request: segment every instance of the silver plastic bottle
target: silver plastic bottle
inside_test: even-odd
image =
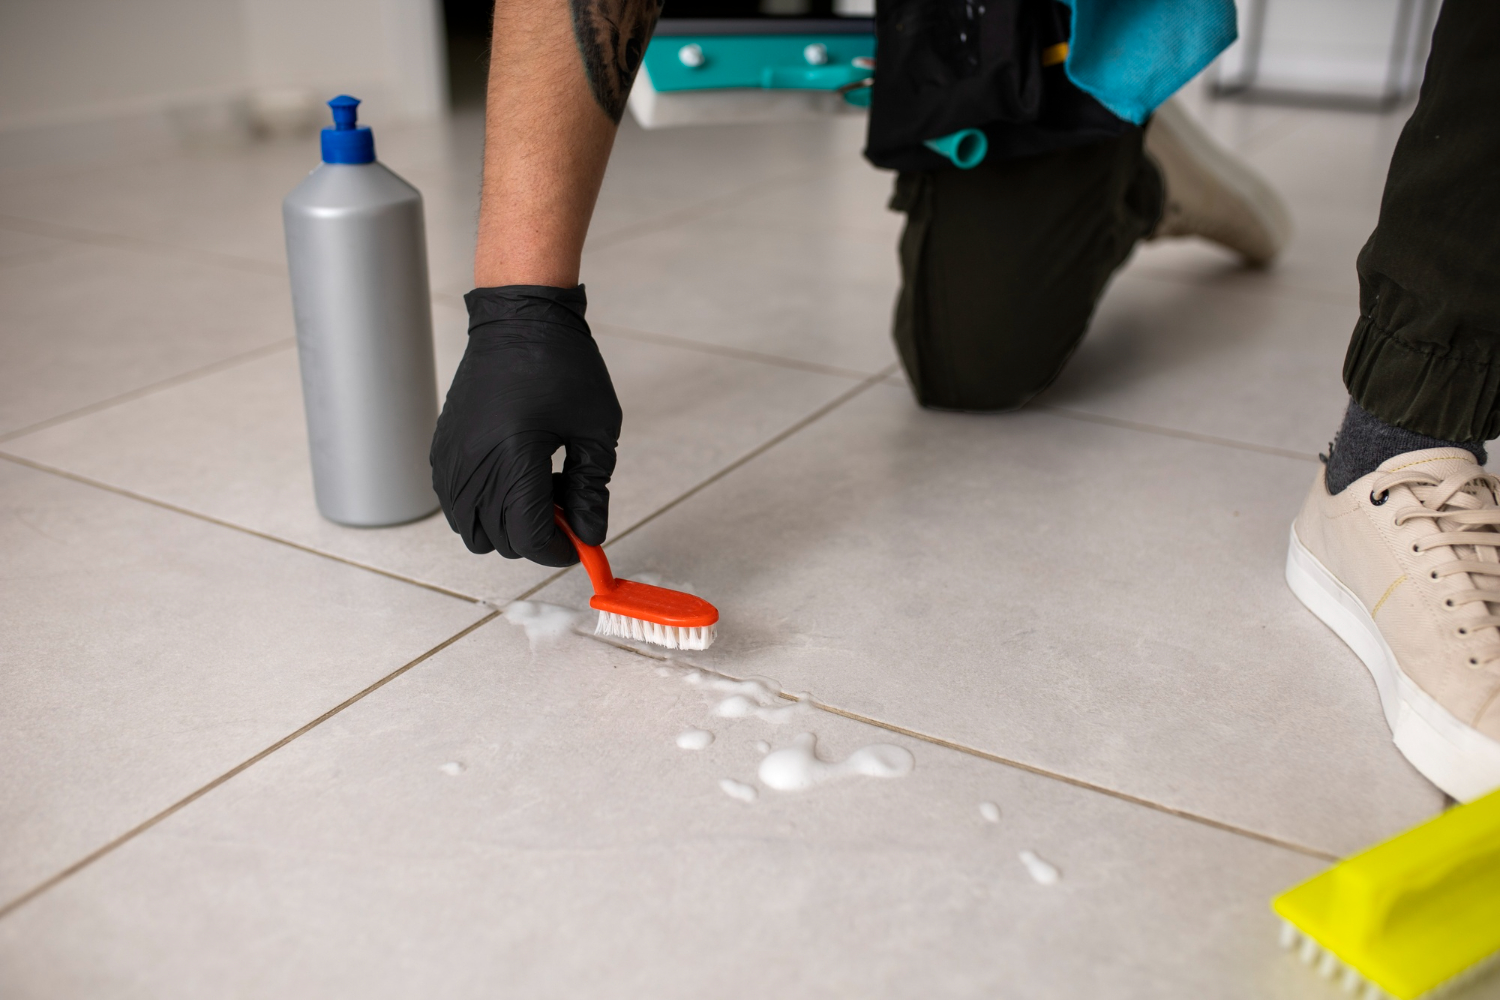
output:
[[[438,410],[421,193],[375,160],[370,129],[356,126],[358,100],[343,95],[330,101],[336,126],[322,131],[323,162],[283,201],[283,213],[316,501],[322,516],[340,524],[369,527],[398,524],[426,516],[437,509],[428,456]]]

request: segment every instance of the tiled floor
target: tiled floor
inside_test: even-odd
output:
[[[490,608],[521,597],[583,607],[581,575],[468,554],[440,517],[387,531],[340,529],[313,511],[277,205],[310,164],[305,143],[0,176],[0,607],[0,997],[77,997],[1325,997],[1328,988],[1276,950],[1268,897],[1343,854],[1434,814],[1443,801],[1393,750],[1365,670],[1283,587],[1284,533],[1343,405],[1338,369],[1354,315],[1353,257],[1372,224],[1400,117],[1197,104],[1209,127],[1262,168],[1293,202],[1300,230],[1281,267],[1255,274],[1199,243],[1147,246],[1116,280],[1068,373],[1029,411],[1000,417],[925,413],[910,402],[887,333],[900,219],[882,208],[890,181],[859,160],[861,121],[622,133],[585,258],[591,317],[627,413],[612,513],[616,570],[692,585],[726,613],[716,647],[667,662],[577,636],[536,643]],[[471,119],[380,134],[382,158],[425,191],[441,377],[445,384],[462,350],[480,134]],[[831,760],[880,741],[914,753],[914,772],[738,801],[719,789],[725,777],[755,785],[760,739],[781,748],[808,730]],[[722,677],[763,676],[815,703],[782,722],[714,717]],[[1062,870],[1059,884],[1036,884],[1016,855],[1031,849]],[[707,750],[678,750],[676,734],[697,725],[717,734]]]

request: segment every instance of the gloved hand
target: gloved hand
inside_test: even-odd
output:
[[[573,545],[553,522],[553,503],[560,504],[573,530],[588,544],[603,544],[607,531],[608,483],[614,469],[622,415],[609,375],[584,317],[586,302],[584,287],[512,286],[474,289],[464,297],[470,314],[469,341],[438,420],[430,455],[434,487],[450,524],[473,553],[497,550],[507,558],[525,557],[546,566],[568,566],[579,561]],[[563,472],[553,477],[550,457],[560,447],[566,448]]]

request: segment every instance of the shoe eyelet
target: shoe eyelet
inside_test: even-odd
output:
[[[1478,666],[1478,659],[1471,657],[1468,661],[1469,665],[1476,667]]]
[[[1434,580],[1438,579],[1438,575],[1435,570],[1430,572],[1430,578]]]
[[[1445,600],[1445,606],[1451,608],[1455,606],[1453,600],[1450,598]]]
[[[1375,506],[1380,506],[1387,502],[1389,496],[1388,491],[1382,491],[1378,499],[1373,490],[1369,496],[1370,503]]]
[[[1412,548],[1412,552],[1420,554],[1421,550],[1419,543],[1413,543]]]
[[[1457,631],[1459,635],[1467,635],[1469,630],[1465,627],[1458,627]]]

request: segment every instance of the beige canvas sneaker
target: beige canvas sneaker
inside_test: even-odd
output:
[[[1465,449],[1439,448],[1398,455],[1336,496],[1328,494],[1321,469],[1292,530],[1286,568],[1286,580],[1297,597],[1355,651],[1374,677],[1396,745],[1422,774],[1454,798],[1466,802],[1500,786],[1500,480],[1480,467]]]
[[[1162,171],[1165,188],[1163,216],[1151,238],[1198,235],[1237,252],[1252,264],[1267,264],[1282,251],[1292,232],[1291,216],[1283,200],[1267,182],[1208,135],[1174,97],[1155,111],[1145,133],[1145,150]]]

